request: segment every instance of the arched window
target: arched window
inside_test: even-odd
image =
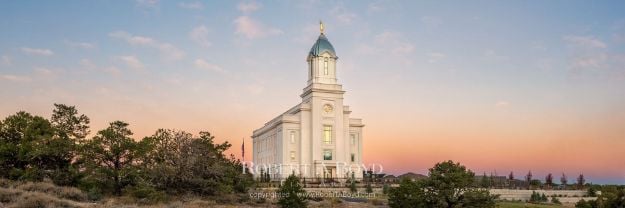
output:
[[[324,75],[328,75],[328,58],[325,58],[324,61]]]

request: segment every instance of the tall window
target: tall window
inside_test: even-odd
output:
[[[295,132],[291,131],[290,134],[290,143],[293,143],[291,144],[295,143]]]
[[[355,154],[353,153],[351,153],[351,162],[355,162]]]
[[[325,152],[324,153],[323,156],[324,160],[332,160],[332,150],[328,149],[327,149],[323,151]]]
[[[313,78],[313,61],[310,61],[310,77]]]
[[[324,75],[328,75],[328,58],[325,58],[324,61]]]
[[[352,146],[353,145],[356,143],[356,139],[354,134],[350,134],[351,142]]]
[[[332,126],[326,125],[323,130],[323,140],[325,144],[332,144]]]
[[[290,157],[291,161],[295,161],[296,160],[295,155],[295,151],[291,151],[290,153]]]

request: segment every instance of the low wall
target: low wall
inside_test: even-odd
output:
[[[548,200],[551,200],[552,196],[556,196],[562,203],[575,203],[582,199],[587,200],[593,200],[597,197],[584,197],[588,192],[581,190],[528,190],[506,189],[489,189],[489,193],[499,195],[499,199],[503,200],[518,201],[527,201],[530,199],[532,192],[536,192],[540,194],[545,194],[548,198]],[[350,192],[349,188],[331,188],[304,188],[307,192],[326,193],[348,193]],[[374,195],[382,194],[382,188],[372,188]],[[277,188],[263,188],[260,190],[273,192],[277,191]],[[358,188],[358,192],[363,193],[365,192],[365,188]],[[596,193],[600,195],[600,192]]]
[[[504,189],[491,189],[488,191],[492,194],[496,194],[499,195],[499,199],[505,200],[509,200],[518,201],[518,200],[525,201],[529,200],[533,191],[540,194],[545,194],[550,201],[552,196],[556,196],[562,203],[575,203],[581,199],[588,200],[593,200],[597,197],[585,197],[587,192],[582,190],[526,190]]]

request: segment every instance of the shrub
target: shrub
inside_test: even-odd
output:
[[[138,186],[131,187],[126,189],[125,192],[126,192],[131,196],[140,200],[142,203],[149,204],[166,201],[167,196],[164,192],[156,190],[154,187],[146,185],[136,185]]]
[[[87,191],[87,199],[91,201],[99,201],[103,196],[102,192],[99,188],[95,187],[93,187]]]
[[[558,198],[554,197],[552,197],[551,200],[552,203],[557,204],[561,204],[561,203]]]
[[[370,183],[367,183],[366,188],[366,193],[372,193],[373,192],[372,187]]]
[[[307,205],[306,200],[306,196],[303,195],[307,192],[300,186],[299,179],[296,175],[290,175],[285,181],[279,190],[280,200],[279,198],[278,204],[282,207],[306,207]]]
[[[390,187],[388,184],[384,184],[382,189],[383,193],[384,194],[388,194]]]

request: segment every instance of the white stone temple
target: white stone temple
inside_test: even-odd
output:
[[[291,174],[307,178],[348,178],[353,176],[358,179],[362,179],[362,157],[363,137],[362,130],[364,126],[361,119],[351,117],[350,107],[344,104],[342,85],[338,83],[336,65],[338,58],[336,52],[324,33],[323,24],[319,24],[321,33],[307,55],[308,69],[308,78],[307,85],[300,96],[302,101],[282,114],[267,122],[260,128],[253,131],[253,162],[255,167],[265,167],[264,172],[269,171],[272,180],[283,180]]]

